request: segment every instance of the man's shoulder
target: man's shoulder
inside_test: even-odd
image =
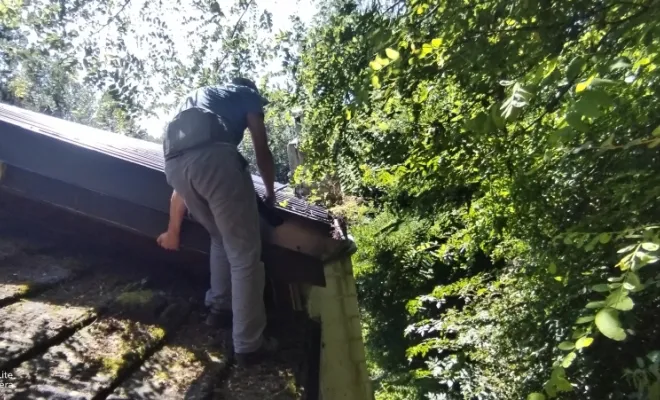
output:
[[[204,96],[210,99],[225,99],[229,98],[236,99],[237,102],[249,95],[248,91],[243,90],[246,88],[234,85],[228,84],[226,85],[218,85],[206,86],[199,89],[200,91],[199,95]]]
[[[181,112],[188,108],[199,107],[206,108],[213,112],[220,114],[228,109],[238,111],[246,108],[251,109],[255,107],[254,104],[259,104],[260,98],[258,94],[248,87],[230,84],[225,84],[221,85],[211,85],[198,87],[187,94],[186,98],[177,111]]]
[[[197,106],[200,101],[200,97],[206,96],[206,87],[199,87],[192,90],[188,91],[180,102],[178,107],[176,111],[181,112],[189,108],[197,107]]]

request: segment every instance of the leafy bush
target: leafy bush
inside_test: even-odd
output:
[[[368,7],[338,1],[308,34],[299,69],[300,101],[305,105],[304,145],[311,179],[329,174],[339,175],[345,193],[360,196],[372,206],[353,229],[360,251],[355,261],[372,365],[379,376],[381,398],[488,399],[542,399],[555,397],[580,399],[657,398],[655,367],[635,363],[657,349],[659,291],[657,270],[660,224],[660,126],[657,100],[660,96],[660,9],[655,2],[502,1],[452,2],[410,0]]]

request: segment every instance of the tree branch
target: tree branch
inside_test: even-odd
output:
[[[401,1],[397,1],[389,7],[382,13],[385,14],[386,14],[393,10],[396,7],[402,4],[404,4],[404,1],[400,0]]]
[[[122,6],[118,12],[113,16],[108,19],[107,23],[102,26],[94,35],[98,34],[99,33],[104,29],[115,19],[121,14],[131,1],[132,0],[127,0]]]
[[[236,23],[230,35],[227,40],[231,40],[234,36],[241,21],[249,9],[252,5],[254,1],[255,0],[250,0],[243,11]],[[218,63],[218,70],[219,70],[229,56],[229,52],[228,50],[222,60]]]
[[[532,31],[536,30],[553,28],[565,25],[562,21],[557,23],[549,24],[541,25],[543,24],[528,25],[518,26],[520,27],[498,29],[488,30],[484,30],[474,31],[473,33],[477,35],[500,33],[518,32],[521,31]]]

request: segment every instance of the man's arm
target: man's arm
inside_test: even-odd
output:
[[[248,127],[250,131],[257,161],[257,165],[266,189],[267,201],[271,203],[275,200],[274,184],[275,176],[275,168],[272,154],[269,148],[263,114],[259,113],[249,113],[247,116]]]
[[[181,226],[185,215],[186,209],[185,203],[182,197],[175,191],[173,191],[170,206],[170,217],[167,231],[160,235],[157,240],[158,244],[162,247],[169,250],[178,250],[179,246]]]

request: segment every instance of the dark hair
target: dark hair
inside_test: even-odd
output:
[[[258,89],[255,83],[250,79],[242,77],[235,77],[237,78],[233,78],[231,82],[236,85],[245,86],[250,88],[258,92]]]
[[[261,95],[255,83],[250,79],[242,77],[236,77],[231,80],[231,83],[235,85],[243,86],[248,87],[254,90],[261,98],[264,106],[269,104],[270,103],[266,98]]]

